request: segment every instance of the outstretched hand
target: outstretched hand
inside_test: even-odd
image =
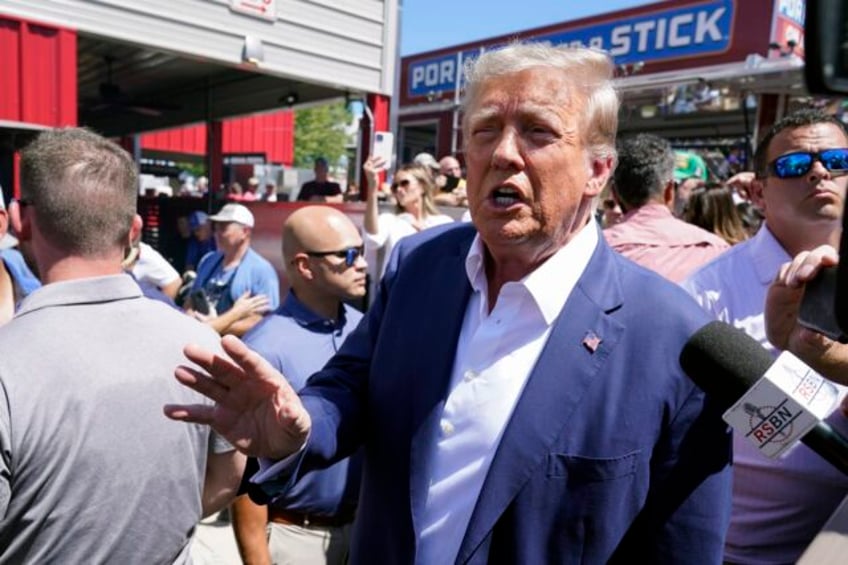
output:
[[[170,419],[208,425],[240,451],[250,456],[281,459],[299,450],[305,442],[311,427],[311,420],[295,392],[282,375],[260,356],[234,336],[225,336],[220,343],[231,360],[195,345],[189,345],[184,350],[186,357],[200,367],[203,371],[187,366],[178,366],[174,373],[179,382],[216,402],[215,406],[195,405],[165,405],[164,412]]]
[[[798,323],[798,317],[806,283],[812,280],[823,267],[836,265],[838,261],[838,254],[832,247],[825,245],[812,250],[800,253],[790,262],[782,266],[775,280],[769,288],[765,305],[766,334],[770,342],[779,349],[790,351],[815,370],[824,376],[836,382],[848,385],[848,346],[835,341]]]

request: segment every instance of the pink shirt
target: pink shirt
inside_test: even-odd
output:
[[[664,204],[650,203],[625,214],[621,222],[604,230],[604,236],[612,248],[626,257],[676,283],[681,282],[697,268],[711,260],[729,248],[729,244],[719,237],[701,228],[675,218]]]

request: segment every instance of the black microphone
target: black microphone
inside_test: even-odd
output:
[[[771,355],[755,340],[743,331],[723,322],[714,321],[701,328],[687,341],[680,355],[680,366],[694,382],[724,410],[734,405],[766,372],[774,361]],[[807,446],[848,476],[848,441],[827,423],[820,421],[800,440]]]

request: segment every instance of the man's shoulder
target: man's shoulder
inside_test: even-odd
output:
[[[242,261],[242,262],[252,268],[257,268],[272,272],[276,277],[276,273],[270,261],[264,257],[252,248],[249,248]]]
[[[282,308],[279,308],[272,313],[265,316],[252,328],[242,337],[243,341],[252,348],[265,347],[271,341],[281,342],[280,338],[284,338],[286,334],[297,330],[308,331],[303,328]]]
[[[639,264],[619,253],[609,246],[604,249],[599,249],[600,257],[608,256],[610,261],[608,267],[602,272],[593,268],[592,262],[583,276],[589,278],[591,285],[599,280],[607,280],[606,289],[611,284],[614,277],[620,286],[623,296],[628,297],[632,300],[636,298],[645,303],[654,298],[681,300],[687,302],[691,301],[678,285],[659,274],[655,271]]]
[[[751,263],[749,250],[753,241],[749,239],[733,246],[693,272],[682,284],[687,290],[705,286],[733,286],[735,278],[744,275]]]

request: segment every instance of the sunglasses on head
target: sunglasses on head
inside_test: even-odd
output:
[[[360,246],[356,247],[350,247],[345,249],[333,251],[325,251],[321,252],[313,251],[306,251],[305,253],[310,256],[317,257],[335,256],[344,260],[347,267],[353,266],[359,256],[364,255],[364,246]]]
[[[399,186],[405,188],[407,188],[410,184],[410,179],[402,179],[404,180],[394,182],[391,186],[391,188],[394,192]]]
[[[780,179],[801,177],[809,172],[815,161],[819,161],[830,172],[840,171],[848,169],[848,148],[836,148],[818,152],[798,152],[782,155],[771,162],[768,166],[769,171]]]

